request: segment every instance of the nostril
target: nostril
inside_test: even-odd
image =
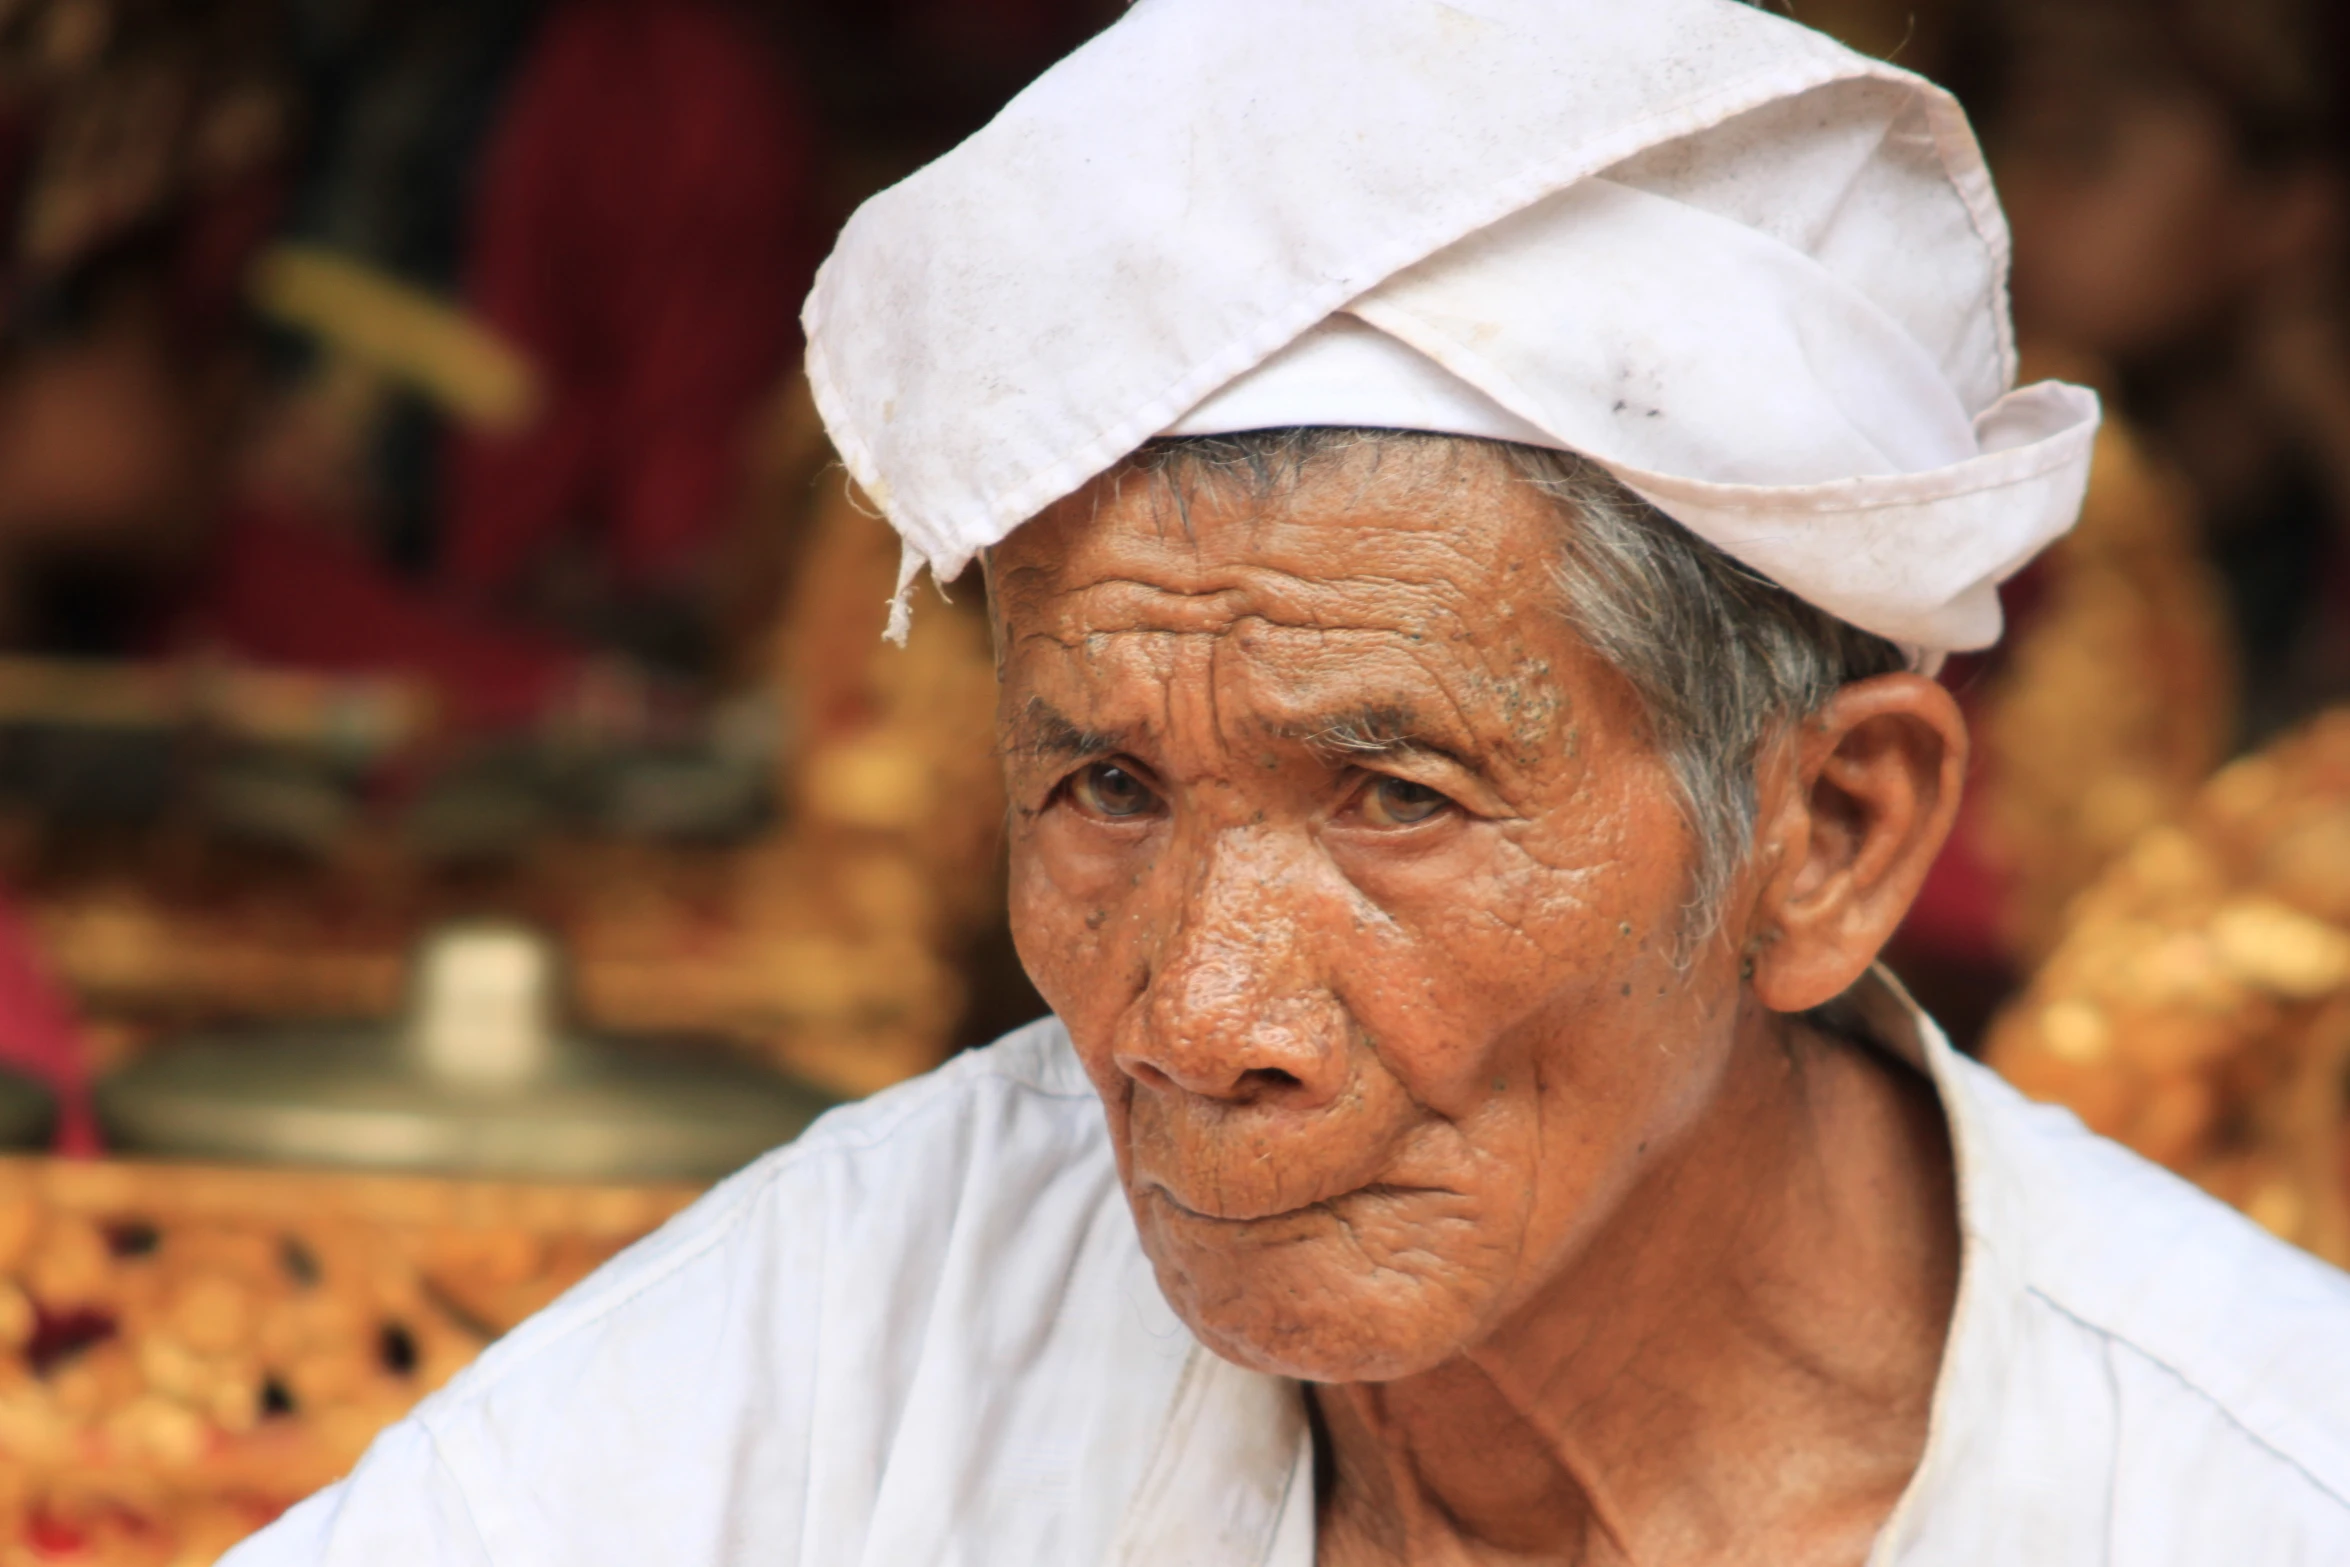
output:
[[[1301,1087],[1304,1079],[1286,1070],[1274,1068],[1246,1068],[1236,1075],[1202,1079],[1176,1074],[1145,1058],[1126,1058],[1119,1063],[1130,1076],[1143,1085],[1154,1090],[1183,1091],[1244,1102],[1294,1091]]]

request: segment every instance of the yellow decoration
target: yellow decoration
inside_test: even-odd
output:
[[[255,265],[250,288],[256,306],[279,323],[315,334],[331,352],[424,395],[463,422],[494,432],[513,432],[529,425],[543,400],[536,372],[522,354],[453,304],[355,260],[316,246],[280,245],[266,252]]]

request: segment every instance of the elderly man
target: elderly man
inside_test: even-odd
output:
[[[1873,964],[1951,822],[1966,737],[1929,666],[1997,634],[1996,583],[2069,522],[2082,488],[2095,404],[2061,385],[2012,391],[2001,222],[1963,119],[1934,88],[1730,0],[1146,0],[961,148],[858,214],[809,303],[814,385],[848,466],[941,579],[983,559],[999,638],[1016,936],[1054,1017],[819,1125],[518,1331],[237,1562],[713,1563],[2312,1562],[2350,1557],[2350,1284],[1956,1057]]]

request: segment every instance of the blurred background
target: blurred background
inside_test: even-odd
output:
[[[202,1561],[354,1456],[368,1435],[508,1325],[821,1105],[877,1090],[1040,1012],[1004,934],[985,628],[972,591],[925,601],[905,652],[878,643],[895,542],[843,484],[798,374],[797,305],[830,236],[859,200],[950,146],[1119,9],[1117,0],[0,0],[0,1143],[27,1151],[0,1164],[0,1561]],[[2111,413],[2082,527],[2008,587],[2009,640],[1946,671],[1979,735],[1966,813],[1891,961],[1965,1048],[2319,1252],[2350,1251],[2350,566],[2350,10],[2328,0],[1779,0],[1774,8],[1947,84],[1976,117],[2015,228],[2015,308],[2026,373],[2094,384]]]

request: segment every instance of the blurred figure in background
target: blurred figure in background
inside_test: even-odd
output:
[[[2350,289],[2350,114],[2350,12],[2332,0],[2004,0],[1982,93],[1986,134],[2016,237],[2014,288],[2019,330],[2028,343],[2101,362],[2107,395],[2191,487],[2240,638],[2244,727],[2255,738],[2350,691]]]
[[[241,333],[245,266],[272,219],[289,100],[273,69],[274,16],[266,0],[8,0],[0,5],[0,645],[93,654],[143,636],[200,556],[237,405],[232,367]]]
[[[312,122],[263,289],[302,335],[278,360],[273,397],[250,448],[229,539],[192,630],[270,660],[333,668],[420,669],[474,716],[513,720],[557,702],[615,653],[641,668],[700,672],[705,601],[754,413],[786,372],[797,345],[790,305],[810,266],[810,135],[767,39],[746,15],[717,0],[303,0],[294,17]]]
[[[462,718],[510,723],[561,703],[614,667],[696,673],[706,657],[703,614],[755,414],[789,371],[814,234],[811,133],[764,24],[726,0],[398,0],[20,0],[0,4],[0,189],[17,219],[5,269],[7,360],[0,368],[0,643],[44,651],[120,655],[199,645],[278,665],[422,675]],[[273,324],[256,356],[248,298]]]

